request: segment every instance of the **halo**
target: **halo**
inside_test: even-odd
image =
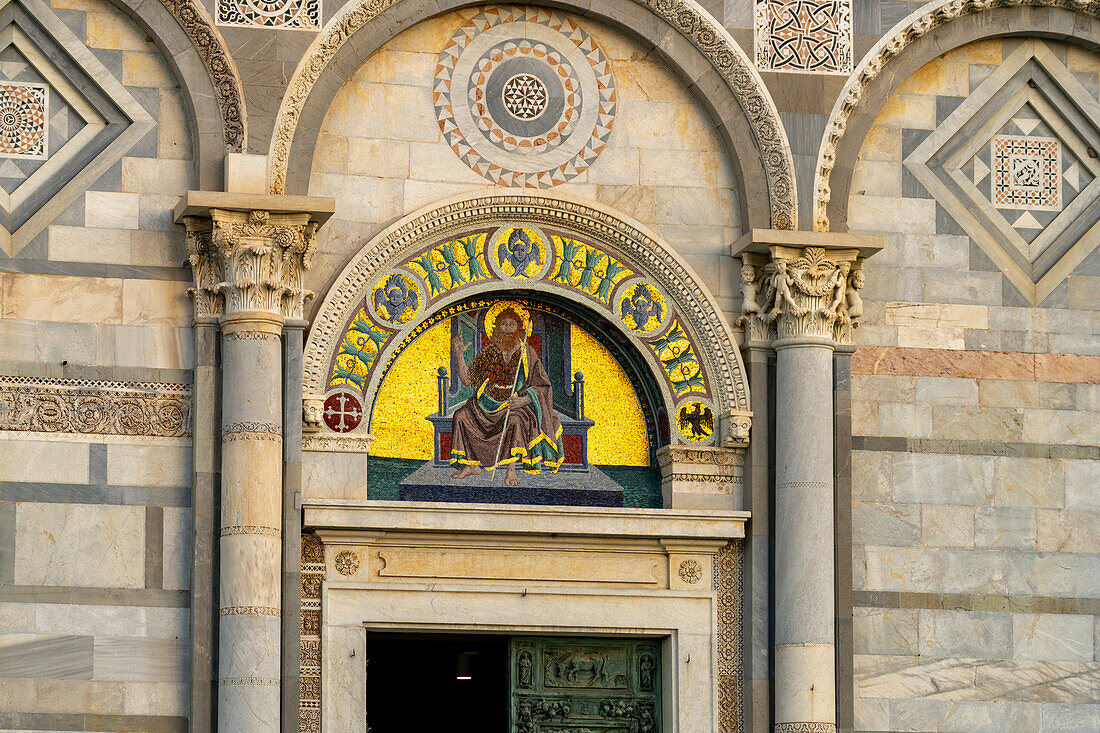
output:
[[[484,323],[487,336],[492,339],[495,322],[499,314],[503,311],[510,308],[518,315],[521,320],[522,333],[526,335],[530,333],[531,317],[525,306],[518,302],[505,300],[497,302],[489,308],[486,314]]]

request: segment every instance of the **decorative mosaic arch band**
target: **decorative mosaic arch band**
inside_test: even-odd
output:
[[[505,193],[455,202],[411,217],[380,235],[344,270],[316,319],[305,350],[304,389],[307,395],[374,394],[387,364],[432,315],[471,297],[517,289],[557,296],[577,303],[605,318],[630,340],[658,379],[670,416],[677,420],[683,442],[711,442],[720,437],[713,418],[748,409],[747,390],[738,352],[729,330],[682,261],[638,226],[571,200]],[[355,428],[371,410],[365,405],[340,405],[340,433]]]
[[[917,40],[940,27],[960,18],[992,9],[1022,6],[1061,8],[1100,17],[1100,0],[941,0],[939,5],[930,10],[919,10],[900,22],[867,53],[845,85],[833,109],[821,143],[815,174],[814,231],[829,231],[828,205],[831,199],[830,177],[836,164],[836,156],[839,145],[847,130],[848,123],[870,85],[889,62]]]
[[[776,108],[755,67],[725,29],[719,24],[694,0],[634,0],[673,26],[700,51],[723,78],[744,111],[761,153],[762,163],[767,175],[772,227],[779,229],[797,229],[797,206],[792,154]],[[343,8],[314,41],[296,69],[278,113],[269,155],[269,191],[274,194],[284,194],[288,172],[290,153],[298,122],[310,93],[336,54],[353,35],[374,19],[403,0],[357,0]],[[446,2],[439,10],[446,10]]]

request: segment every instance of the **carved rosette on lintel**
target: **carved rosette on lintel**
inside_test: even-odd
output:
[[[820,338],[842,345],[853,344],[853,331],[858,327],[864,309],[860,292],[865,283],[863,261],[882,248],[882,237],[877,235],[751,230],[732,246],[730,255],[741,260],[742,307],[738,325],[744,328],[746,345],[767,346],[778,340],[797,338]]]
[[[217,319],[234,312],[263,311],[278,315],[283,319],[303,319],[305,302],[314,295],[303,287],[304,270],[309,269],[315,246],[315,231],[334,211],[332,198],[277,196],[190,191],[175,209],[175,219],[186,225],[188,258],[195,276],[195,286],[189,291],[194,303],[196,320]]]

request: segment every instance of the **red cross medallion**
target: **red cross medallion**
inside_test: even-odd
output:
[[[328,397],[324,403],[323,418],[326,425],[334,432],[345,433],[354,430],[362,420],[362,412],[360,402],[354,395],[344,392],[339,392]]]

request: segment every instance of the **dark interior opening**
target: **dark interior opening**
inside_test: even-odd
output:
[[[367,650],[367,722],[371,733],[407,733],[411,731],[446,731],[450,733],[506,733],[508,718],[508,638],[503,636],[483,636],[368,633]],[[471,679],[459,680],[458,676],[466,671]]]

